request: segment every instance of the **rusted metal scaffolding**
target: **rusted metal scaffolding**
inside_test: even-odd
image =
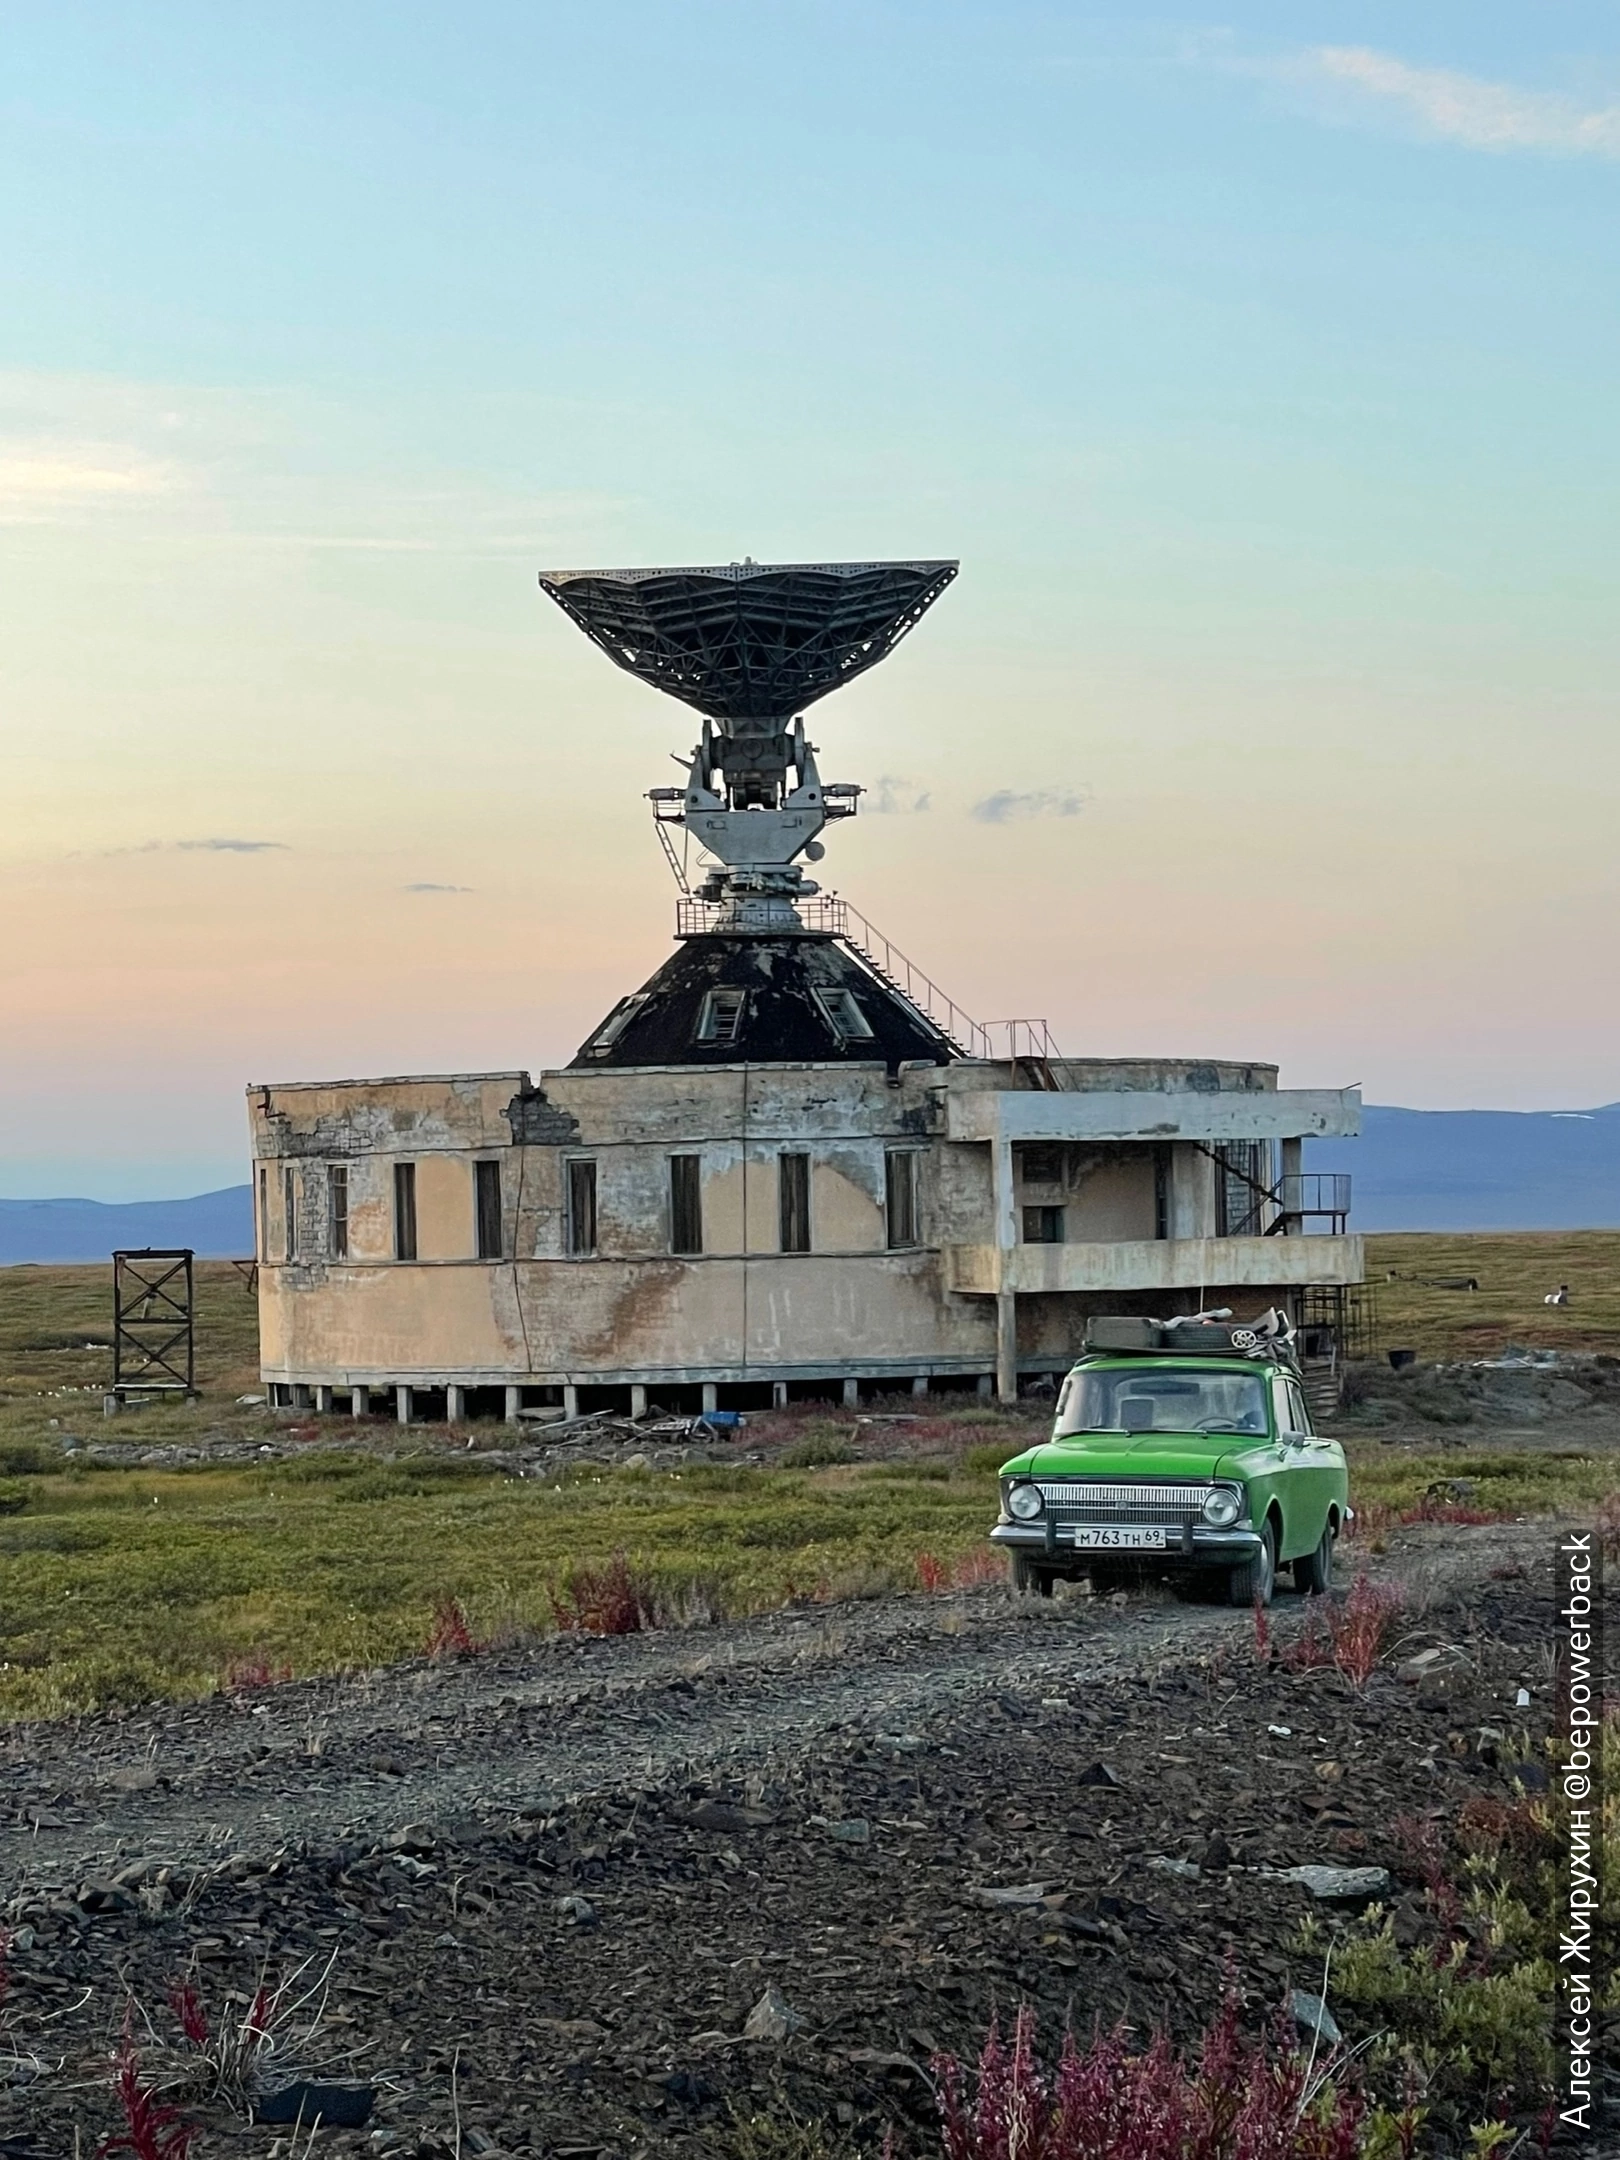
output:
[[[117,1250],[114,1254],[114,1321],[112,1394],[121,1400],[130,1395],[195,1394],[194,1250],[189,1248]]]

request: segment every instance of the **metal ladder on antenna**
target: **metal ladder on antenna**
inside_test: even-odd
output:
[[[843,900],[831,895],[842,916],[839,934],[881,980],[926,1014],[958,1051],[967,1057],[989,1059],[994,1055],[990,1030],[969,1016],[860,912]]]

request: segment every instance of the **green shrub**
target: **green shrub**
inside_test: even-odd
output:
[[[15,1478],[2,1478],[0,1482],[0,1516],[10,1516],[20,1514],[28,1507],[32,1494],[32,1489],[27,1483]]]
[[[966,1452],[962,1459],[964,1467],[970,1471],[982,1473],[997,1473],[1004,1463],[1030,1445],[1030,1438],[1012,1437],[1005,1441],[974,1446]]]
[[[857,1451],[848,1440],[840,1437],[816,1435],[802,1439],[786,1450],[778,1459],[781,1466],[788,1469],[804,1469],[849,1464],[858,1460]]]

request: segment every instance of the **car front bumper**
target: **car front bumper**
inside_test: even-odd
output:
[[[1129,1562],[1147,1566],[1187,1566],[1236,1567],[1252,1560],[1262,1547],[1260,1532],[1249,1524],[1219,1529],[1190,1520],[1176,1528],[1165,1527],[1163,1546],[1076,1546],[1068,1525],[1051,1519],[1029,1523],[1001,1519],[990,1532],[993,1543],[1056,1563],[1084,1566],[1093,1561]],[[1143,1527],[1121,1523],[1121,1529]]]

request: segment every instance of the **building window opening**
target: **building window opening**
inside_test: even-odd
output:
[[[703,1251],[701,1205],[701,1157],[684,1153],[670,1158],[671,1251],[676,1254],[697,1255]]]
[[[605,1056],[630,1023],[648,1002],[648,993],[635,993],[622,1000],[587,1044],[585,1054],[593,1058]]]
[[[267,1170],[261,1166],[258,1172],[257,1191],[256,1255],[263,1264],[270,1261],[267,1186]]]
[[[484,1260],[500,1259],[503,1254],[503,1216],[501,1166],[497,1160],[475,1161],[475,1205],[477,1258]]]
[[[414,1163],[403,1162],[394,1164],[394,1247],[396,1261],[415,1261],[418,1253],[416,1193],[416,1167]]]
[[[873,1030],[854,994],[845,987],[815,989],[811,994],[841,1044],[853,1040],[870,1040],[873,1036]]]
[[[295,1173],[291,1167],[284,1169],[283,1178],[284,1238],[283,1245],[285,1262],[292,1263],[297,1259],[297,1219]]]
[[[916,1149],[889,1150],[885,1161],[887,1242],[890,1250],[915,1246],[921,1242],[918,1197],[919,1154]]]
[[[567,1250],[573,1256],[593,1255],[597,1248],[597,1163],[591,1159],[573,1159],[566,1164],[566,1222]]]
[[[1171,1187],[1172,1171],[1170,1150],[1166,1147],[1155,1147],[1153,1156],[1155,1240],[1167,1240],[1171,1234]]]
[[[1019,1166],[1024,1183],[1029,1186],[1062,1187],[1065,1182],[1064,1147],[1060,1144],[1039,1144],[1022,1146]]]
[[[349,1251],[349,1216],[348,1171],[346,1166],[329,1166],[327,1175],[328,1197],[329,1250],[332,1258],[347,1259]]]
[[[1031,1205],[1023,1208],[1023,1242],[1034,1244],[1056,1244],[1064,1242],[1064,1210],[1061,1206]]]
[[[810,1200],[810,1156],[804,1153],[784,1152],[779,1157],[779,1202],[780,1250],[786,1253],[809,1252],[811,1247]]]
[[[697,1033],[698,1042],[722,1044],[735,1042],[740,1035],[748,994],[745,989],[716,988],[706,993],[700,1012]]]

